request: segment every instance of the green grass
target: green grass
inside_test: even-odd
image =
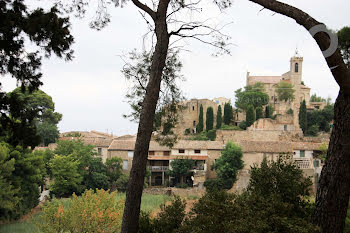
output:
[[[35,226],[32,220],[34,219],[29,219],[28,221],[22,222],[18,222],[7,224],[0,225],[0,233],[39,233],[38,229]],[[156,210],[160,208],[160,205],[172,199],[171,198],[171,197],[165,195],[161,195],[143,194],[142,199],[141,205],[141,209],[142,211],[151,212]],[[118,193],[117,198],[116,196],[116,201],[123,199],[124,201],[125,197],[125,193]],[[64,206],[67,201],[67,199],[62,199],[63,204]],[[37,214],[32,218],[35,218],[39,215]]]

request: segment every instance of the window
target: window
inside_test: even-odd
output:
[[[300,150],[300,157],[305,157],[305,150]]]
[[[123,170],[128,170],[128,160],[124,160],[123,163]]]
[[[284,125],[284,131],[287,131],[287,125]]]
[[[195,128],[196,124],[196,121],[193,121],[193,125]]]
[[[298,63],[295,63],[295,73],[298,73],[298,67],[299,69],[298,64]]]
[[[165,156],[170,156],[170,151],[164,151],[163,154]]]
[[[149,151],[149,153],[147,154],[151,155],[155,155],[155,152],[153,151]]]
[[[194,150],[195,155],[196,154],[200,154],[201,152],[201,150]]]
[[[97,151],[98,155],[102,155],[102,148],[98,148],[98,153]]]
[[[319,161],[320,160],[314,160],[313,163],[314,163],[314,167],[319,167],[320,166]]]
[[[183,149],[179,149],[178,152],[181,153],[185,153],[185,150]]]
[[[128,156],[129,158],[133,158],[134,152],[132,151],[128,151]]]
[[[195,107],[193,105],[192,108],[193,112],[195,109]]]

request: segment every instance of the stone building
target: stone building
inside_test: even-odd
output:
[[[273,106],[275,110],[274,114],[281,115],[285,115],[289,109],[293,109],[294,125],[295,129],[298,130],[299,126],[298,116],[300,107],[300,104],[304,99],[308,110],[318,109],[322,109],[326,106],[326,102],[310,102],[310,88],[306,86],[302,80],[303,64],[303,58],[297,54],[290,59],[290,70],[287,72],[279,76],[252,76],[248,71],[246,78],[246,85],[253,85],[259,82],[264,84],[265,90],[269,97],[269,103]],[[278,100],[278,97],[276,89],[277,85],[282,81],[292,84],[295,91],[293,96],[295,97],[293,101],[287,101],[287,102]]]
[[[215,177],[215,173],[210,168],[216,159],[220,157],[224,144],[217,141],[189,141],[181,140],[171,148],[160,145],[154,141],[150,142],[147,165],[151,173],[149,184],[153,186],[158,186],[165,185],[169,178],[166,173],[169,169],[171,161],[177,158],[189,158],[195,160],[195,165],[191,171],[192,174],[185,179],[192,179],[192,181],[194,186],[202,186],[206,179]],[[113,140],[108,149],[108,158],[119,157],[123,159],[123,170],[126,172],[130,172],[131,167],[134,154],[135,140]]]
[[[186,129],[188,129],[190,133],[196,133],[196,126],[198,122],[201,104],[203,107],[203,119],[204,127],[205,129],[206,115],[206,110],[210,107],[212,107],[214,112],[214,128],[216,124],[216,119],[218,107],[220,105],[222,109],[222,115],[223,113],[225,103],[231,103],[230,99],[228,99],[223,97],[219,97],[212,100],[206,99],[193,99],[182,102],[181,105],[183,107],[179,116],[179,122],[175,129],[175,133],[180,136],[185,134]]]

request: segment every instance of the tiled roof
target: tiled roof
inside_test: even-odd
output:
[[[251,85],[252,85],[258,82],[266,83],[271,84],[276,84],[280,82],[282,78],[281,76],[249,76],[248,79],[248,84]]]
[[[277,153],[285,153],[292,152],[292,148],[290,143],[289,142],[271,141],[242,141],[239,143],[242,148],[243,152],[258,152]]]
[[[315,150],[319,150],[319,149],[322,144],[323,143],[307,142],[292,142],[292,145],[291,145],[294,150],[308,150],[310,151]]]

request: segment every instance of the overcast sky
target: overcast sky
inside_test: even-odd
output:
[[[289,61],[297,47],[300,55],[304,57],[303,70],[303,79],[306,85],[311,88],[311,92],[326,97],[330,96],[334,102],[339,89],[330,72],[322,55],[315,42],[306,31],[292,20],[267,10],[260,11],[261,7],[246,0],[235,0],[231,8],[220,14],[214,5],[206,5],[203,15],[212,17],[221,22],[234,22],[224,29],[232,38],[231,56],[212,57],[213,49],[200,43],[188,41],[185,48],[191,51],[182,52],[181,56],[184,67],[182,72],[187,80],[180,85],[187,98],[206,98],[210,99],[222,96],[234,100],[234,91],[244,86],[247,71],[254,75],[281,75],[289,70]],[[48,60],[44,60],[42,68],[43,76],[42,80],[44,84],[42,88],[45,92],[53,97],[57,111],[63,114],[63,120],[58,124],[61,132],[76,130],[93,130],[113,132],[114,135],[135,134],[138,126],[121,116],[128,113],[130,109],[124,98],[128,85],[120,71],[124,63],[119,55],[125,54],[135,48],[142,49],[143,45],[143,36],[147,31],[145,22],[133,4],[129,3],[123,8],[110,8],[111,23],[100,32],[89,28],[90,16],[83,19],[72,18],[72,33],[75,39],[73,47],[75,59],[68,63],[53,56]],[[329,27],[336,30],[350,25],[349,13],[350,1],[346,0],[290,0],[284,1],[305,11],[318,20],[325,23]],[[2,80],[5,91],[9,91],[15,87],[15,81],[7,78]]]

